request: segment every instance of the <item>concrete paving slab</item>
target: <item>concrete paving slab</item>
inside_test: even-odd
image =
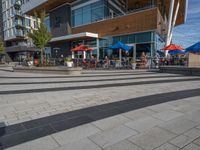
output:
[[[200,137],[200,130],[195,128],[192,129],[184,133],[184,135],[189,137],[193,139],[195,139],[199,137]]]
[[[82,139],[79,141],[67,144],[53,150],[102,150],[102,149],[88,139],[87,138],[83,138],[85,139]]]
[[[193,141],[193,139],[189,137],[184,135],[181,135],[177,137],[170,141],[171,144],[175,145],[180,148],[183,148],[184,147]]]
[[[188,113],[186,113],[184,117],[192,121],[200,123],[200,111],[196,110],[198,111],[192,111]]]
[[[200,146],[200,138],[197,138],[197,139],[193,141],[193,143],[199,146]]]
[[[157,127],[155,127],[147,131],[136,136],[134,136],[128,139],[130,140],[130,141],[146,150],[151,150],[156,148],[162,145],[167,142],[171,139],[175,137],[176,135],[172,133]]]
[[[150,110],[152,109],[148,109],[148,108],[149,107],[145,108],[133,111],[128,112],[123,114],[124,116],[132,120],[136,120],[147,117],[148,116],[150,116],[156,113],[157,112]]]
[[[169,111],[165,111],[151,115],[156,118],[164,121],[168,121],[176,118],[184,115],[185,114],[176,111],[168,110]]]
[[[188,145],[182,149],[180,150],[200,150],[200,147],[192,143]]]
[[[140,119],[126,123],[125,125],[128,126],[128,127],[133,129],[139,132],[142,132],[152,128],[164,122],[162,121],[152,117],[146,117],[141,119]]]
[[[171,144],[167,143],[165,144],[164,144],[161,146],[153,150],[179,150],[179,148]]]
[[[118,116],[111,117],[97,121],[93,122],[92,124],[93,124],[99,128],[103,130],[113,129],[111,128],[113,128],[121,125],[131,121],[131,120],[121,115],[116,115]]]
[[[36,139],[38,140],[34,140],[30,142],[22,144],[12,147],[11,147],[5,150],[52,150],[59,146],[55,140],[50,136],[47,136],[47,137]]]
[[[122,141],[116,144],[110,146],[104,149],[105,150],[143,150],[143,149],[126,140],[125,140],[123,141]]]
[[[161,112],[169,110],[172,110],[176,108],[177,107],[166,103],[165,104],[161,104],[149,107],[147,108],[157,112]]]
[[[127,127],[123,126],[119,126],[119,127],[111,129],[112,130],[106,130],[104,131],[91,136],[88,138],[90,139],[101,147],[104,148],[105,148],[128,138],[137,134],[138,134],[137,132]]]
[[[193,128],[199,124],[195,122],[194,122],[183,117],[178,117],[180,118],[177,118],[173,120],[163,123],[157,126],[160,126],[162,128],[172,132],[176,134],[180,134],[185,132]]]
[[[52,135],[55,140],[61,145],[64,145],[70,143],[76,142],[82,139],[90,136],[99,132],[101,132],[99,131],[101,130],[96,127],[90,124],[86,124],[86,125],[79,126],[68,130],[62,131],[64,132],[59,132],[55,134]]]

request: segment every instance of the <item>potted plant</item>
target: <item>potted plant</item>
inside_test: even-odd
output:
[[[66,57],[65,60],[65,64],[66,66],[71,68],[72,66],[73,68],[73,63],[72,58],[68,57]]]
[[[134,71],[136,68],[137,63],[136,62],[132,60],[131,63],[131,67]]]

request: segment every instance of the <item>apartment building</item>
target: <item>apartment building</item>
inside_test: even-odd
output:
[[[2,1],[0,1],[0,40],[3,41],[3,24],[2,19],[3,21],[2,8]]]
[[[118,54],[111,50],[110,51],[109,46],[116,43],[117,40],[134,47],[129,53],[135,60],[144,52],[150,57],[154,57],[157,51],[166,44],[171,42],[172,36],[172,32],[174,27],[185,22],[187,11],[187,0],[24,0],[22,6],[22,11],[27,14],[32,15],[34,11],[39,12],[45,10],[48,14],[46,19],[46,23],[53,36],[52,40],[50,42],[52,56],[57,57],[61,55],[67,56],[72,54],[70,50],[80,44],[84,44],[94,48],[95,50],[91,53],[98,59],[103,59],[106,55],[111,57]],[[82,53],[79,52],[75,53],[75,57],[80,58]],[[86,55],[89,57],[90,53]]]
[[[27,36],[28,31],[32,28],[36,28],[37,24],[36,22],[36,18],[28,15],[23,14],[21,10],[21,0],[2,0],[2,11],[1,9],[2,15],[3,15],[1,20],[3,24],[3,33],[5,45],[5,50],[10,57],[13,61],[23,61],[28,56],[32,56],[35,52],[36,54],[37,50],[34,46],[31,41]]]

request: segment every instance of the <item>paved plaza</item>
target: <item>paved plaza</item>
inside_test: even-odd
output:
[[[42,74],[20,73],[0,71],[0,149],[13,150],[180,150],[200,150],[200,77],[194,76],[185,76],[173,74],[163,74],[154,72],[121,70],[103,71],[84,71],[82,75],[78,76],[71,76]]]

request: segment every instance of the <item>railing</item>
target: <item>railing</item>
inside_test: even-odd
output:
[[[130,61],[131,59],[132,58],[128,59],[123,59],[120,61],[116,59],[108,60],[102,60],[102,59],[98,61],[95,59],[84,59],[86,60],[80,59],[73,59],[74,67],[83,67],[85,69],[131,69],[135,70],[136,68],[139,69],[145,69],[156,68],[156,64],[154,62],[152,58],[148,58],[146,62],[143,62],[138,59],[137,60],[136,62]]]
[[[16,31],[15,36],[18,36],[25,37],[25,33],[21,32],[17,32]]]
[[[23,17],[25,15],[20,11],[15,11],[15,15],[17,15]]]

